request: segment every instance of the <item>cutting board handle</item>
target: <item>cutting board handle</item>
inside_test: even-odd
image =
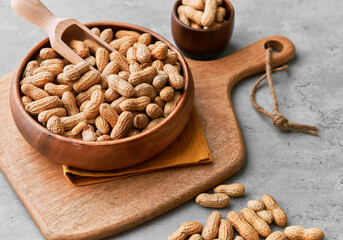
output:
[[[226,70],[233,71],[229,75],[229,79],[225,79],[229,81],[229,90],[239,81],[249,76],[250,76],[266,70],[265,69],[266,48],[270,46],[274,50],[271,59],[271,64],[273,68],[286,64],[290,60],[294,57],[295,53],[295,46],[288,38],[281,36],[276,35],[274,36],[267,37],[257,41],[238,51],[233,54],[221,59],[215,61],[217,66],[225,66]]]
[[[49,35],[50,31],[54,29],[54,27],[60,19],[56,17],[53,13],[51,13],[45,5],[39,0],[12,0],[11,2],[11,6],[14,11],[19,15],[28,21],[36,25],[41,28]]]

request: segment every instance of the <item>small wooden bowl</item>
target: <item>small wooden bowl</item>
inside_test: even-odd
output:
[[[227,14],[225,17],[226,23],[218,27],[209,29],[196,29],[186,25],[179,20],[177,13],[177,7],[181,4],[181,0],[177,0],[173,7],[171,23],[172,33],[175,42],[177,46],[183,53],[192,58],[199,59],[207,59],[212,58],[218,55],[221,51],[225,49],[231,38],[233,32],[234,26],[234,9],[231,3],[227,0],[223,0],[223,6],[227,10]]]
[[[85,25],[88,27],[97,27],[101,29],[111,28],[115,31],[123,29],[134,30],[142,33],[146,32],[152,35],[153,41],[159,40],[167,44],[170,49],[179,54],[179,60],[185,80],[185,85],[183,94],[175,110],[158,126],[138,135],[122,139],[102,142],[90,142],[69,138],[52,133],[40,124],[26,112],[22,103],[19,82],[24,68],[27,62],[34,59],[41,48],[50,46],[48,37],[35,46],[25,57],[20,64],[13,78],[10,93],[10,105],[13,118],[18,129],[27,142],[40,153],[49,159],[58,163],[81,169],[101,171],[119,169],[129,167],[140,163],[153,157],[168,147],[180,134],[186,125],[190,117],[192,111],[194,100],[194,84],[190,70],[182,54],[167,40],[156,33],[145,28],[130,24],[115,22],[93,22]]]

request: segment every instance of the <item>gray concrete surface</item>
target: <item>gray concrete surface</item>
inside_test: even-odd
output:
[[[297,56],[289,63],[290,71],[275,74],[274,78],[281,112],[292,121],[318,125],[320,129],[320,136],[316,137],[295,133],[284,134],[273,128],[270,120],[255,111],[249,101],[249,95],[254,82],[258,77],[252,77],[238,84],[233,93],[233,100],[246,143],[247,156],[245,165],[237,174],[224,183],[240,182],[246,186],[247,193],[245,197],[238,199],[232,199],[230,207],[219,211],[225,216],[229,210],[239,211],[249,199],[258,199],[265,193],[273,194],[288,215],[288,224],[309,227],[320,227],[325,231],[326,239],[334,240],[343,239],[343,131],[343,78],[343,26],[343,1],[337,0],[326,1],[316,0],[309,1],[299,0],[294,1],[282,0],[277,1],[267,0],[231,0],[236,9],[236,22],[234,34],[230,45],[222,56],[266,36],[277,34],[289,37],[296,44]],[[135,1],[115,1],[107,0],[97,1],[47,0],[43,2],[57,15],[63,17],[74,17],[82,22],[101,21],[124,21],[150,28],[173,42],[170,29],[170,13],[174,1],[149,0]],[[13,70],[28,51],[39,41],[46,36],[44,32],[13,13],[8,0],[0,0],[0,76]],[[39,231],[3,175],[0,173],[0,239],[43,239]],[[195,220],[205,223],[207,217],[212,210],[200,207],[192,200],[179,207],[149,222],[109,239],[164,239],[184,221]],[[264,86],[257,95],[257,101],[271,110],[271,100],[268,89]]]

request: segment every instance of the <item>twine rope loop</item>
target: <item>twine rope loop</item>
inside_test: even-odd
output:
[[[272,119],[274,126],[284,132],[292,131],[296,131],[313,135],[318,135],[318,128],[315,126],[300,124],[288,121],[288,119],[282,115],[279,111],[279,107],[276,94],[274,85],[271,76],[273,72],[277,72],[282,71],[288,69],[287,65],[277,68],[273,69],[271,66],[271,62],[272,48],[268,47],[266,50],[266,61],[265,59],[266,67],[266,73],[257,81],[253,87],[250,97],[252,104],[256,110],[263,114]],[[261,82],[267,78],[269,88],[272,96],[274,108],[272,113],[267,111],[259,105],[257,103],[255,99],[255,95],[258,87]]]

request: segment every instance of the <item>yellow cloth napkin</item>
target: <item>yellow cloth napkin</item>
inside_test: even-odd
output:
[[[178,167],[195,165],[207,163],[212,163],[212,158],[211,153],[207,145],[200,122],[199,121],[195,108],[194,107],[190,120],[181,134],[168,148],[156,156],[140,164],[128,168],[111,171],[90,171],[77,169],[63,165],[63,172],[66,178],[73,184],[77,186],[94,184],[137,175],[167,168],[174,167]]]

